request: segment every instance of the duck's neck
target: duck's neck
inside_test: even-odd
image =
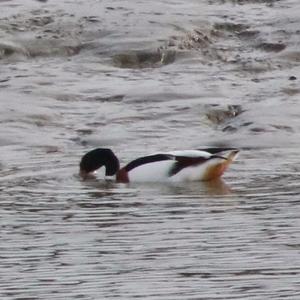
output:
[[[117,171],[116,176],[116,181],[120,183],[129,183],[129,180],[128,173],[125,168],[121,168],[121,169]]]

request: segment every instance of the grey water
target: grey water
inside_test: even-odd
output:
[[[5,300],[72,299],[206,299],[300,299],[300,160],[299,156],[300,136],[300,49],[300,2],[296,0],[189,0],[147,1],[109,0],[66,0],[62,1],[2,0],[0,4],[0,245],[0,298]],[[220,181],[207,183],[153,184],[121,184],[103,181],[100,175],[96,180],[82,181],[78,175],[78,162],[87,150],[103,146],[112,148],[123,164],[139,156],[159,151],[198,148],[202,146],[233,146],[241,149],[240,156]]]

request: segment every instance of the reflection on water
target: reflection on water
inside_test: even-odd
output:
[[[300,190],[298,76],[299,70],[298,1],[186,1],[168,2],[159,0],[134,2],[126,1],[40,1],[0,1],[0,62],[1,66],[0,155],[0,299],[6,299],[145,299],[299,299],[300,276],[299,251],[299,195]],[[230,145],[242,148],[241,154],[222,180],[213,182],[121,184],[96,178],[83,181],[78,175],[79,160],[87,150],[96,147],[109,147],[119,154],[122,165],[136,157],[155,151]]]

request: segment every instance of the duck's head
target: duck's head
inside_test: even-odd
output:
[[[113,151],[107,148],[99,148],[92,150],[85,154],[82,158],[80,164],[80,175],[85,178],[86,177],[93,172],[100,168],[100,167],[105,166],[105,175],[108,176],[112,176],[116,174],[120,167],[119,161],[115,154],[114,155]]]

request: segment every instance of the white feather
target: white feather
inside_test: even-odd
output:
[[[152,182],[165,181],[169,179],[168,173],[172,166],[174,165],[175,161],[173,160],[163,160],[165,161],[160,161],[146,164],[139,166],[131,170],[128,175],[129,177],[130,182],[143,182],[147,181]]]
[[[200,150],[176,150],[178,151],[173,151],[164,153],[164,154],[168,154],[177,156],[194,157],[200,157],[207,158],[211,157],[211,154],[208,152]]]

